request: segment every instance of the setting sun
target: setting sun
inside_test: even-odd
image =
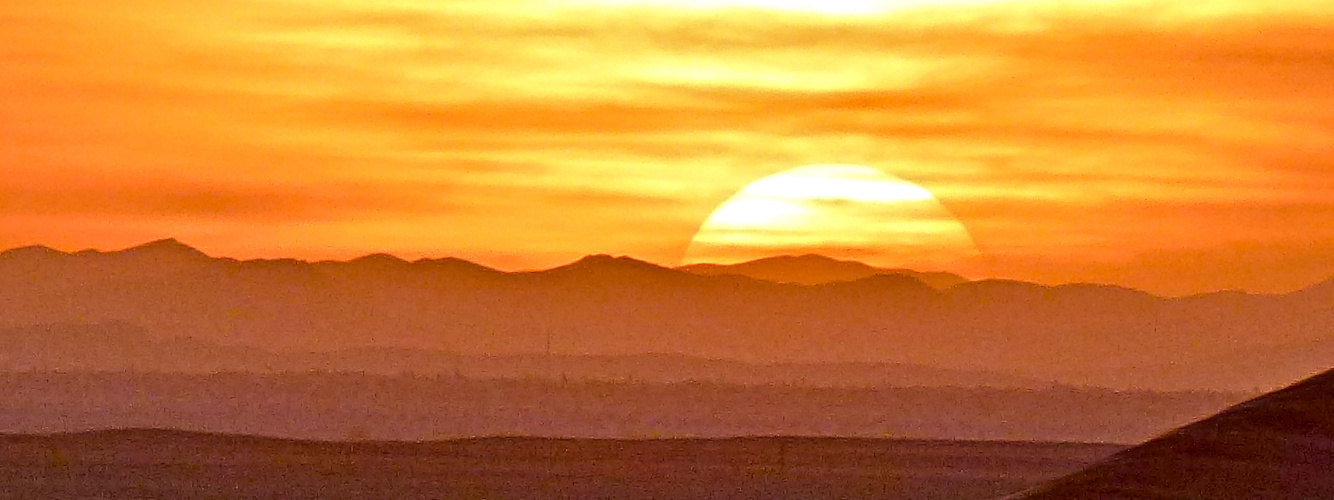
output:
[[[816,165],[792,169],[760,179],[748,185],[722,204],[709,216],[693,239],[684,259],[686,263],[731,263],[783,254],[817,254],[854,259],[870,264],[891,267],[909,267],[933,270],[957,270],[974,267],[978,252],[966,228],[926,189],[869,167],[850,165]]]

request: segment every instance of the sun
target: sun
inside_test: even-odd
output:
[[[687,250],[682,263],[733,263],[780,255],[820,254],[830,257],[852,259],[882,267],[961,271],[975,266],[980,254],[966,227],[925,188],[863,165],[812,165],[780,172],[749,184],[715,209],[699,228]]]

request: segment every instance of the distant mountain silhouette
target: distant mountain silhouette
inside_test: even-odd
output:
[[[498,270],[468,261],[462,259],[452,258],[430,259],[423,259],[413,262],[414,265],[422,267],[432,268],[438,271],[447,271],[455,273],[468,273],[476,275],[498,275],[504,273]]]
[[[0,260],[14,262],[55,258],[67,255],[66,253],[44,246],[36,245],[16,248],[0,252]]]
[[[1235,406],[1217,415],[1187,426],[1120,453],[1083,471],[1011,498],[1027,500],[1122,499],[1163,498],[1228,500],[1233,499],[1303,499],[1334,498],[1334,371],[1328,371],[1284,389]]]
[[[878,268],[860,262],[839,260],[819,255],[808,254],[799,256],[776,256],[732,265],[712,264],[695,264],[682,266],[677,269],[704,276],[732,275],[745,276],[761,280],[782,283],[794,283],[811,285],[858,280],[878,275],[903,275],[915,278],[937,289],[944,289],[969,281],[962,276],[945,272],[920,272],[907,269]]]
[[[1289,295],[1210,294],[1169,299],[1119,287],[1084,284],[1056,286],[997,280],[960,283],[942,291],[907,275],[882,275],[818,285],[776,283],[744,276],[701,275],[623,257],[593,256],[547,271],[503,272],[456,259],[406,261],[383,254],[343,262],[212,258],[172,239],[120,251],[66,253],[34,246],[0,253],[0,328],[39,324],[118,323],[139,326],[150,339],[182,338],[281,353],[383,348],[452,352],[475,358],[544,353],[548,340],[557,356],[619,356],[660,353],[761,364],[820,364],[857,362],[929,367],[968,373],[993,373],[1073,384],[1158,388],[1154,374],[1166,360],[1183,367],[1244,352],[1264,352],[1334,338],[1334,301],[1324,299],[1328,283]],[[1306,363],[1277,358],[1264,380],[1275,380]]]
[[[183,260],[202,260],[210,258],[206,254],[175,239],[162,239],[119,251],[101,255],[108,255],[113,257],[126,258],[153,259],[161,261],[178,259]],[[99,252],[86,250],[78,253],[85,255],[98,255]]]
[[[364,256],[348,261],[348,264],[355,266],[369,267],[392,268],[402,267],[410,265],[409,262],[396,256],[382,253],[377,253]]]
[[[668,282],[680,283],[684,281],[690,281],[692,277],[665,267],[624,256],[599,255],[585,256],[573,263],[546,270],[523,273],[530,276],[548,278],[583,280],[644,281],[649,283]]]

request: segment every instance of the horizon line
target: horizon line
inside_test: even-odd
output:
[[[550,272],[601,259],[633,262],[694,276],[710,277],[715,276],[690,272],[689,268],[707,266],[726,268],[779,259],[820,259],[840,264],[858,264],[874,270],[886,272],[858,279],[833,281],[828,284],[854,282],[881,276],[902,276],[922,281],[911,274],[944,274],[956,276],[965,280],[962,284],[999,283],[1025,284],[1048,288],[1091,286],[1127,290],[1165,299],[1181,299],[1221,294],[1237,293],[1254,296],[1283,296],[1297,293],[1334,282],[1334,276],[1315,279],[1304,286],[1285,292],[1266,293],[1230,288],[1178,295],[1163,294],[1118,284],[1091,282],[1046,283],[999,277],[971,278],[952,271],[924,271],[908,268],[889,268],[876,266],[854,259],[841,259],[817,253],[793,254],[780,254],[732,263],[703,262],[672,266],[624,254],[618,255],[599,253],[587,254],[566,263],[546,268],[520,269],[503,269],[456,256],[426,257],[411,260],[386,252],[373,252],[344,260],[332,259],[309,260],[293,257],[252,258],[248,259],[212,255],[175,237],[166,237],[114,250],[87,248],[72,251],[62,250],[43,244],[34,244],[0,250],[0,257],[26,250],[43,250],[69,256],[76,256],[89,254],[112,255],[160,247],[175,247],[192,252],[209,259],[246,263],[293,261],[310,265],[329,264],[351,264],[369,259],[386,258],[409,265],[447,261],[457,261],[500,274],[512,275]],[[780,284],[801,285],[794,283],[752,278],[758,281]],[[748,277],[742,274],[727,274],[726,276]],[[955,287],[956,285],[938,289],[944,291]]]

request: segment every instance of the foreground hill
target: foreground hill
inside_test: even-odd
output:
[[[1165,498],[1226,500],[1237,499],[1334,499],[1334,370],[1311,378],[1287,388],[1235,406],[1217,415],[1187,426],[1120,453],[1088,469],[1013,498],[1027,500],[1120,499]]]
[[[1167,352],[1180,364],[1326,339],[1334,328],[1334,301],[1328,284],[1287,295],[1262,296],[1230,293],[1168,299],[1122,288],[1093,285],[1048,286],[995,280],[964,283],[940,291],[908,275],[877,275],[859,280],[819,285],[782,284],[739,276],[703,276],[625,258],[596,255],[556,269],[509,274],[455,259],[405,261],[381,254],[346,262],[246,261],[211,257],[171,239],[116,252],[62,252],[37,246],[0,253],[0,328],[37,324],[121,322],[140,326],[152,337],[191,337],[210,342],[292,352],[326,351],[372,347],[434,350],[485,356],[542,353],[549,344],[554,353],[572,355],[631,355],[654,352],[759,363],[876,362],[1004,374],[1076,384],[1123,386],[1159,383],[1158,377],[1136,377],[1139,370],[1156,369]],[[1273,368],[1281,373],[1294,370],[1279,359]]]
[[[0,499],[62,498],[283,499],[492,499],[762,500],[769,499],[987,499],[1068,472],[1119,449],[1109,445],[786,438],[638,441],[497,438],[434,442],[319,442],[153,430],[125,430],[62,435],[0,436]]]

